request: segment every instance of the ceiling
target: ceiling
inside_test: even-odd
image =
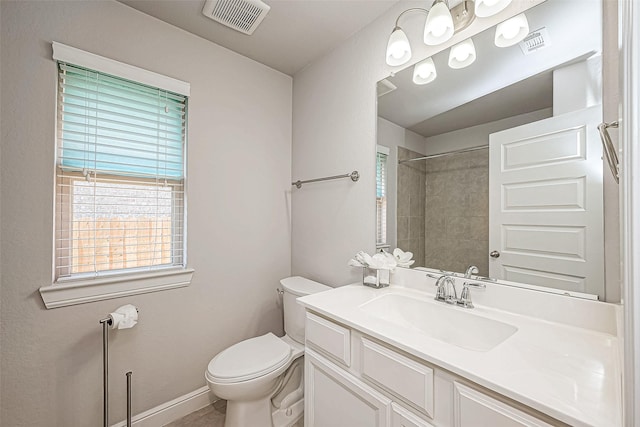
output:
[[[386,78],[398,88],[378,98],[378,115],[393,123],[427,137],[542,109],[553,106],[552,70],[572,62],[583,59],[600,51],[602,42],[600,32],[592,29],[601,27],[601,9],[597,2],[586,2],[582,0],[549,0],[525,12],[532,31],[545,27],[548,33],[547,46],[525,55],[518,45],[500,49],[494,45],[494,30],[490,29],[473,37],[477,55],[476,61],[466,68],[455,70],[448,67],[449,48],[433,56],[438,75],[434,83],[418,86],[412,82],[413,66]]]
[[[342,42],[376,19],[395,4],[397,0],[263,0],[271,9],[253,35],[249,36],[229,28],[202,15],[204,0],[118,0],[122,3],[252,59],[289,75],[293,75],[304,67],[332,50]]]

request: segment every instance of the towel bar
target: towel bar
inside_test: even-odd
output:
[[[354,182],[358,181],[360,177],[358,171],[354,171],[348,174],[313,179],[302,181],[299,180],[291,183],[291,184],[296,186],[299,190],[303,184],[308,183],[337,179],[344,178],[350,178]]]

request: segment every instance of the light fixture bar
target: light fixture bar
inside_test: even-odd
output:
[[[465,29],[472,23],[476,16],[474,6],[474,2],[470,0],[466,0],[451,9],[451,14],[453,19],[454,27],[454,34]]]

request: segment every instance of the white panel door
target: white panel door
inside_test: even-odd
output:
[[[307,347],[305,355],[305,415],[304,426],[309,427],[390,427],[390,409],[391,401],[380,393],[357,381],[340,368],[323,360]]]
[[[490,135],[490,253],[490,276],[518,282],[598,295],[600,299],[604,299],[604,258],[602,172],[602,151],[596,126],[601,122],[601,106],[586,109],[561,115],[496,133]]]

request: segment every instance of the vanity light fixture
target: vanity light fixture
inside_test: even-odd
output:
[[[510,4],[512,0],[475,0],[475,15],[479,17],[487,17],[492,16],[500,12],[506,8]]]
[[[395,66],[401,65],[409,61],[412,54],[410,45],[407,37],[403,30],[400,27],[396,26],[391,35],[388,42],[386,54],[386,61],[388,65]]]
[[[469,0],[465,0],[450,10],[448,6],[447,0],[435,0],[432,5],[431,9],[417,8],[411,8],[404,11],[397,18],[392,32],[388,41],[386,53],[386,63],[391,66],[399,66],[408,62],[411,58],[411,48],[406,34],[399,25],[400,19],[406,14],[412,12],[420,12],[428,15],[425,25],[423,41],[428,45],[436,45],[441,44],[449,40],[455,33],[468,27],[475,17],[473,1]]]
[[[497,25],[495,35],[495,45],[499,47],[508,47],[517,44],[525,38],[529,32],[529,26],[528,21],[524,13],[522,13]]]
[[[453,18],[449,9],[444,0],[436,0],[429,11],[426,21],[424,31],[424,43],[428,45],[436,45],[441,44],[447,41],[453,36],[454,32]]]
[[[449,58],[448,63],[449,67],[453,69],[459,69],[464,68],[472,64],[476,59],[476,52],[474,44],[471,38],[470,38],[453,46],[450,50]]]
[[[415,65],[413,75],[413,82],[418,85],[422,85],[427,84],[435,80],[437,76],[435,65],[432,58],[430,57]]]

